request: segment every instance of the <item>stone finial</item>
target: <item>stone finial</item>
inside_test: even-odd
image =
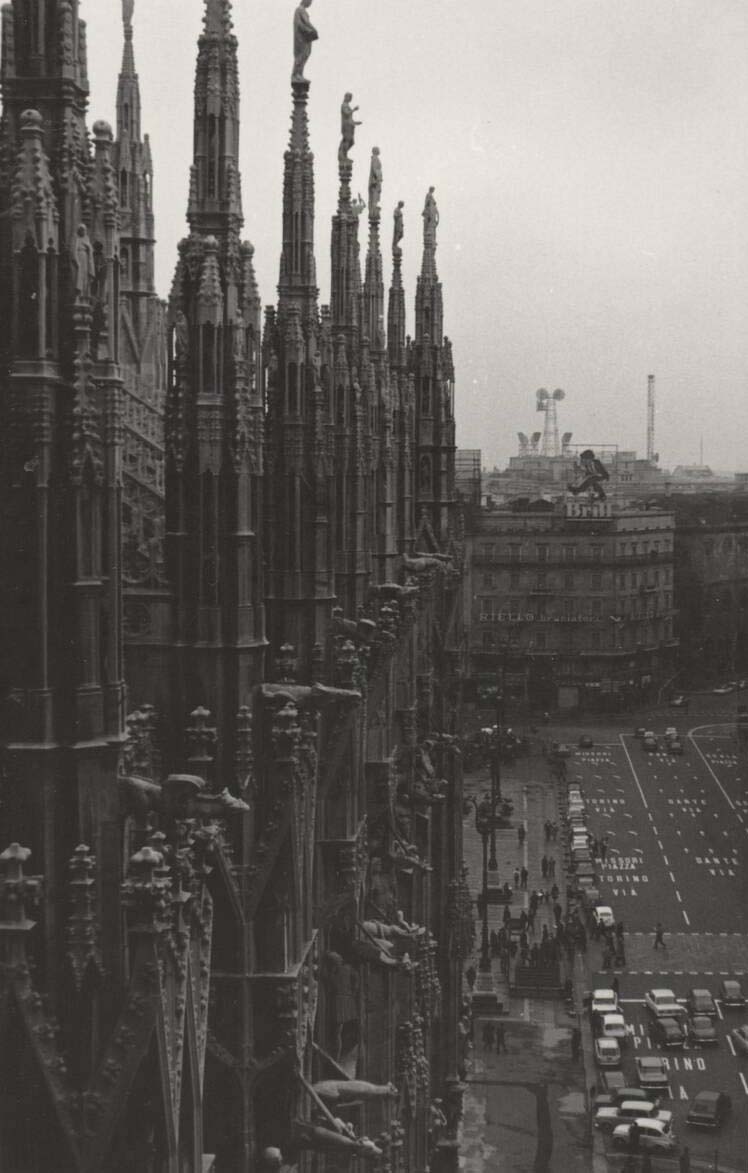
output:
[[[134,922],[131,927],[136,931],[163,932],[171,926],[171,879],[163,866],[164,856],[147,845],[132,856],[130,862],[130,873],[121,886],[122,902],[132,914]]]
[[[301,733],[296,705],[290,699],[284,707],[276,712],[272,726],[272,736],[278,762],[290,761],[293,757],[299,743]]]
[[[236,716],[236,744],[234,762],[236,779],[239,790],[243,792],[249,789],[253,782],[254,753],[253,740],[253,717],[251,709],[247,706],[242,706]]]
[[[212,721],[212,715],[208,709],[199,706],[190,714],[189,723],[186,730],[186,738],[189,754],[187,761],[194,769],[194,773],[205,776],[210,772],[214,760],[217,741],[217,730]]]
[[[6,965],[28,975],[26,960],[26,937],[36,924],[26,916],[26,901],[36,901],[42,888],[42,876],[24,876],[24,865],[31,855],[31,850],[14,841],[0,856],[0,865],[4,865],[5,874],[0,881],[0,961]]]
[[[297,680],[298,670],[298,661],[296,655],[296,650],[292,644],[288,643],[284,643],[280,648],[276,661],[276,672],[279,683],[292,683]]]

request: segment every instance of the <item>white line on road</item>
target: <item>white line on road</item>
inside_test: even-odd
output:
[[[637,786],[645,809],[649,810],[647,801],[640,783],[630,755],[625,743],[624,736],[623,734],[619,734],[619,738]]]
[[[666,855],[663,854],[663,861],[665,864],[665,866],[669,867],[669,861]]]
[[[690,926],[690,920],[685,910],[682,910],[683,916],[686,923],[686,924]]]
[[[746,1081],[745,1075],[740,1071],[739,1075],[746,1095],[748,1096],[748,1084]]]
[[[734,1046],[731,1039],[729,1035],[727,1035],[726,1040],[733,1056],[736,1054]]]
[[[679,903],[682,903],[682,899],[680,894],[678,890],[676,888],[675,890],[675,895]]]
[[[676,883],[675,878],[672,872],[673,871],[669,871],[669,876],[674,885]]]
[[[700,726],[689,731],[688,736],[694,748],[699,755],[731,809],[735,810],[734,804],[725,790],[714,771],[696,742],[693,734],[700,728],[705,728],[705,726]]]
[[[724,1017],[720,1006],[718,1001],[715,1001],[715,1006],[719,1019],[724,1021]],[[728,1040],[729,1042],[729,1035]]]

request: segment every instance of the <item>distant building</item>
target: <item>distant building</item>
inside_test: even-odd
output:
[[[455,455],[455,488],[457,496],[463,504],[480,505],[481,495],[481,450],[471,449],[457,449]]]
[[[668,511],[566,499],[555,504],[539,501],[512,509],[484,509],[474,515],[466,541],[466,618],[471,673],[476,677],[503,676],[505,691],[516,699],[548,707],[616,707],[647,692],[671,672],[678,640],[674,637],[673,568],[674,517]]]

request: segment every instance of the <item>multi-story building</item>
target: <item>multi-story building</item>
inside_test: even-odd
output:
[[[580,705],[617,706],[665,678],[677,647],[673,626],[673,515],[662,510],[620,506],[608,501],[593,504],[568,498],[553,504],[542,502],[516,509],[484,509],[474,514],[467,537],[466,614],[469,624],[469,648],[473,675],[502,675],[509,692],[540,706],[570,708]]]

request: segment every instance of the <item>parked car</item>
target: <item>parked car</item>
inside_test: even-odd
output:
[[[716,687],[712,690],[714,694],[719,695],[726,695],[731,693],[735,690],[735,685],[731,683],[727,683],[720,686]]]
[[[679,694],[672,697],[668,703],[671,707],[688,709],[689,704],[689,700],[684,694]]]
[[[679,735],[675,726],[669,726],[665,729],[664,736],[666,741],[677,739]]]
[[[594,1043],[594,1054],[596,1063],[602,1067],[620,1067],[621,1063],[621,1052],[619,1044],[617,1040],[612,1038],[597,1038]]]
[[[740,984],[737,980],[731,979],[725,979],[720,982],[718,997],[724,1007],[742,1007],[745,1003],[745,998]]]
[[[628,1086],[617,1089],[612,1095],[613,1104],[619,1106],[624,1102],[632,1102],[637,1100],[643,1103],[653,1104],[658,1109],[661,1102],[660,1098],[655,1091],[644,1087],[635,1087]]]
[[[720,1127],[729,1116],[732,1109],[731,1099],[727,1093],[705,1090],[697,1093],[690,1105],[686,1119],[688,1125],[703,1127],[716,1128]]]
[[[591,1014],[599,1014],[614,1013],[618,1011],[618,999],[614,990],[605,988],[600,988],[593,991],[591,996],[590,1009]]]
[[[642,741],[642,746],[645,752],[656,752],[658,749],[658,744],[657,739],[653,733],[646,733]]]
[[[645,993],[645,1004],[648,1011],[656,1017],[666,1016],[678,1018],[686,1014],[686,1008],[676,1000],[673,991],[666,988],[655,988]]]
[[[716,1045],[718,1041],[717,1031],[712,1018],[705,1014],[698,1014],[689,1018],[687,1026],[688,1040],[690,1045],[698,1046],[705,1045]]]
[[[593,1127],[602,1132],[612,1133],[615,1127],[621,1123],[621,1119],[619,1107],[611,1104],[609,1105],[600,1106],[595,1112],[593,1119]]]
[[[595,745],[593,739],[590,735],[584,734],[580,736],[578,744],[580,748],[591,748]]]
[[[649,1033],[652,1040],[656,1045],[668,1048],[684,1046],[686,1039],[686,1033],[682,1025],[676,1018],[667,1016],[659,1016],[652,1020]]]
[[[674,755],[683,755],[684,751],[683,742],[679,739],[670,740],[667,745],[668,752]]]
[[[743,1055],[748,1055],[748,1024],[734,1028],[730,1033],[730,1038],[737,1053]]]
[[[593,1016],[593,1027],[597,1037],[617,1040],[620,1047],[625,1045],[627,1038],[627,1031],[624,1017],[619,1011]]]
[[[704,1015],[717,1016],[717,1009],[714,1000],[709,990],[704,988],[693,988],[688,992],[687,1003],[688,1011],[693,1015]]]
[[[549,757],[553,760],[562,760],[570,758],[573,752],[570,746],[564,743],[553,742],[551,746]]]
[[[626,1086],[626,1079],[623,1073],[619,1070],[608,1069],[600,1073],[599,1082],[601,1087],[606,1092],[616,1093]]]
[[[642,1056],[636,1058],[635,1063],[637,1078],[640,1086],[646,1088],[654,1087],[667,1088],[669,1084],[669,1072],[664,1060],[658,1056]]]
[[[642,1118],[635,1121],[638,1128],[638,1149],[644,1152],[655,1152],[672,1153],[677,1147],[676,1141],[668,1126],[663,1122],[658,1120],[650,1120]],[[627,1149],[633,1147],[631,1133],[633,1121],[616,1126],[611,1136],[614,1147]]]
[[[634,731],[634,736],[639,739],[643,738],[647,732],[645,727],[636,727]]]

